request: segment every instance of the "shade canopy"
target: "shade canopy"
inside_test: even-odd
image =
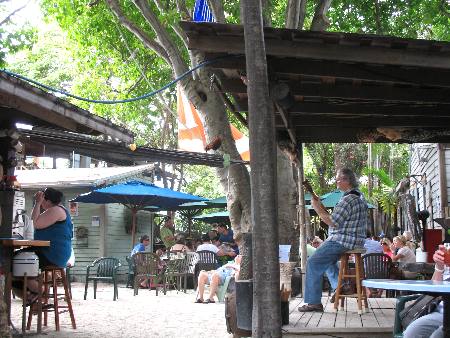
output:
[[[322,204],[327,208],[334,208],[341,198],[342,198],[343,194],[344,193],[339,190],[335,190],[333,191],[325,194],[321,196],[320,196]],[[376,207],[369,203],[367,203],[369,209],[376,209],[374,208]]]
[[[203,222],[211,224],[212,223],[225,223],[230,224],[229,213],[228,211],[223,211],[221,212],[212,213],[208,214],[204,214],[199,216],[194,217],[195,220],[203,221]]]
[[[200,202],[206,200],[205,198],[171,190],[171,189],[158,187],[153,184],[137,181],[129,181],[124,183],[120,183],[102,188],[96,189],[88,193],[82,194],[70,201],[75,202],[101,204],[118,203],[122,204],[131,209],[132,213],[132,246],[134,245],[136,224],[136,215],[138,210],[147,208],[147,210],[152,211],[162,210],[164,208],[171,208],[187,202]]]
[[[222,208],[223,206],[223,208],[227,207],[227,201],[225,196],[223,196],[218,198],[209,200],[205,202],[207,204],[212,206],[210,207]]]
[[[120,203],[128,206],[142,208],[146,206],[155,206],[161,208],[167,208],[174,207],[186,202],[203,201],[207,199],[165,188],[158,187],[153,184],[137,181],[129,181],[113,185],[102,188],[96,189],[88,193],[82,194],[70,201],[76,202],[102,204],[113,203]]]

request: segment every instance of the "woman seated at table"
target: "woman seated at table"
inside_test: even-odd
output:
[[[383,253],[387,255],[392,258],[392,257],[394,254],[391,250],[391,248],[390,248],[392,244],[390,240],[388,238],[384,238],[381,240],[382,250],[383,248]]]
[[[185,239],[183,237],[179,237],[176,241],[176,244],[171,247],[170,250],[172,252],[187,252],[191,251],[185,243]]]
[[[27,251],[34,251],[39,259],[39,267],[42,269],[48,266],[56,266],[61,268],[65,268],[71,255],[71,242],[73,231],[73,226],[69,212],[61,203],[64,195],[58,190],[51,188],[47,188],[43,191],[38,191],[35,195],[35,202],[31,216],[35,230],[34,239],[39,240],[50,241],[50,247],[39,247],[23,249]],[[32,303],[36,301],[38,297],[38,280],[32,279],[28,281],[28,302]],[[21,297],[22,291],[17,290],[23,288],[22,281],[14,281],[13,290],[17,296]]]
[[[403,338],[415,338],[419,337],[440,338],[444,336],[442,328],[443,324],[443,302],[441,301],[434,312],[417,319],[410,324],[403,333]],[[433,259],[435,263],[435,271],[432,277],[432,280],[439,281],[446,280],[450,280],[450,274],[444,274],[444,252],[445,248],[441,244],[438,249],[433,255]]]
[[[393,243],[395,248],[398,249],[397,253],[392,256],[392,260],[395,262],[408,263],[415,263],[416,261],[415,253],[407,246],[406,245],[406,241],[405,237],[401,236],[397,236],[393,238]]]

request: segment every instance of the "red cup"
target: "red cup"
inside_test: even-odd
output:
[[[444,263],[448,266],[450,266],[450,243],[445,243],[444,246]]]

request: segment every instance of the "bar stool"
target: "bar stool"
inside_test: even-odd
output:
[[[60,330],[59,317],[61,313],[69,312],[73,329],[76,329],[75,319],[71,302],[71,296],[69,291],[68,284],[64,268],[53,266],[48,266],[43,269],[41,273],[44,288],[42,296],[40,298],[36,307],[31,306],[29,312],[27,326],[27,330],[30,330],[33,315],[39,315],[40,310],[44,315],[44,326],[47,326],[48,312],[54,312],[56,332]],[[62,284],[64,291],[64,295],[58,293],[58,284]],[[60,304],[61,300],[65,301],[66,305]],[[40,331],[40,324],[38,321],[38,331]],[[49,302],[50,298],[54,300],[50,304]]]
[[[334,311],[337,311],[339,302],[340,302],[340,310],[344,310],[344,302],[346,297],[357,298],[358,308],[358,314],[363,314],[362,303],[364,299],[364,306],[366,311],[368,311],[368,304],[365,289],[362,285],[361,281],[364,279],[364,268],[361,255],[365,253],[365,249],[355,249],[346,252],[341,255],[338,281],[338,285],[335,294]],[[343,282],[344,278],[354,278],[357,292],[356,294],[346,295],[341,294],[341,289]],[[350,255],[354,255],[355,259],[355,274],[350,274],[348,264]]]

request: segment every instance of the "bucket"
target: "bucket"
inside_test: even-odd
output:
[[[33,252],[20,252],[13,257],[13,276],[18,277],[22,277],[26,275],[30,277],[35,277],[39,275],[39,260],[37,255]]]

